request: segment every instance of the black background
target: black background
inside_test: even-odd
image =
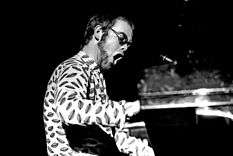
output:
[[[181,0],[171,1],[166,0],[164,1],[160,0],[153,3],[131,2],[125,3],[117,2],[116,4],[108,2],[85,4],[77,4],[77,3],[66,5],[56,3],[45,5],[38,9],[38,13],[33,17],[35,28],[32,32],[33,39],[38,37],[32,45],[34,45],[29,53],[24,57],[28,57],[34,62],[36,58],[36,72],[41,78],[42,82],[40,86],[43,86],[48,79],[55,67],[62,61],[74,55],[79,47],[85,26],[88,17],[95,13],[109,13],[126,15],[132,18],[136,25],[134,46],[130,48],[124,60],[121,61],[119,65],[114,68],[107,78],[109,83],[113,88],[109,94],[116,98],[126,97],[130,99],[137,96],[136,84],[142,73],[143,69],[160,63],[158,56],[162,53],[174,59],[178,60],[182,67],[182,62],[187,62],[187,54],[189,50],[194,51],[195,56],[204,62],[200,66],[208,68],[218,68],[227,72],[231,72],[230,66],[232,61],[230,56],[231,48],[230,38],[231,38],[230,10],[228,10],[228,4],[218,1],[209,1],[193,0],[185,1]]]
[[[16,120],[18,129],[13,126],[14,135],[16,129],[23,133],[20,135],[21,141],[29,137],[29,141],[22,146],[30,145],[30,150],[37,153],[38,149],[44,156],[45,148],[45,138],[43,130],[42,112],[43,104],[43,99],[46,89],[47,83],[53,71],[57,65],[66,59],[76,54],[75,50],[79,48],[81,39],[88,17],[96,13],[109,13],[126,15],[132,18],[136,26],[134,37],[135,37],[134,45],[130,48],[124,59],[110,72],[106,76],[109,89],[109,95],[114,99],[122,99],[133,100],[137,98],[137,89],[136,84],[143,74],[143,69],[160,63],[159,56],[162,53],[181,62],[186,60],[187,50],[193,50],[198,57],[205,60],[202,65],[214,68],[219,68],[227,73],[231,72],[232,60],[230,56],[232,48],[231,43],[232,35],[230,5],[223,1],[197,0],[182,1],[182,0],[159,0],[152,2],[144,2],[140,1],[136,2],[115,1],[99,2],[77,2],[71,3],[53,2],[47,3],[39,2],[14,4],[14,8],[10,3],[10,9],[4,13],[8,14],[12,13],[7,20],[10,24],[8,37],[10,41],[8,48],[13,51],[8,58],[9,62],[16,62],[13,66],[7,65],[14,74],[13,79],[13,89],[9,90],[15,95],[16,104],[15,111],[20,114]],[[20,151],[27,153],[24,148],[20,148]],[[24,109],[19,112],[18,107]],[[36,119],[30,117],[36,115]],[[39,142],[39,145],[32,142]]]

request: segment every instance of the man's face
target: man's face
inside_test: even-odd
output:
[[[111,68],[111,66],[116,64],[118,60],[122,58],[124,55],[124,53],[127,49],[129,45],[128,44],[132,39],[132,29],[129,24],[125,21],[121,20],[117,20],[115,24],[103,35],[101,40],[98,45],[100,52],[100,65],[102,69],[107,69]],[[117,58],[114,56],[118,56]]]

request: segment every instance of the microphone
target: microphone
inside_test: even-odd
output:
[[[171,63],[175,65],[177,64],[177,61],[176,60],[172,60],[172,59],[166,56],[161,54],[160,56],[164,62],[165,61]]]

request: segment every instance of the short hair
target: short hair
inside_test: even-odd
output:
[[[86,26],[86,28],[84,33],[83,44],[82,42],[81,48],[85,45],[87,45],[92,38],[92,37],[94,33],[94,29],[95,31],[96,26],[100,25],[101,26],[103,31],[105,32],[109,30],[115,23],[117,20],[121,20],[126,21],[131,27],[133,31],[135,27],[132,21],[128,18],[124,16],[115,16],[107,14],[105,15],[95,15],[90,18]]]

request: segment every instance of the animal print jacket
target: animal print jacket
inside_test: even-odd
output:
[[[48,83],[44,101],[44,119],[46,135],[47,151],[49,156],[71,156],[76,154],[70,147],[64,130],[61,123],[83,125],[95,123],[101,127],[105,132],[115,138],[117,146],[120,151],[128,152],[140,144],[140,147],[146,150],[147,145],[146,145],[139,139],[127,136],[121,129],[124,125],[125,121],[124,105],[124,101],[117,102],[109,100],[106,90],[105,81],[97,65],[92,58],[90,58],[85,52],[81,51],[76,55],[65,61],[58,66],[53,73]],[[113,136],[111,128],[113,126],[117,128],[116,135]]]

